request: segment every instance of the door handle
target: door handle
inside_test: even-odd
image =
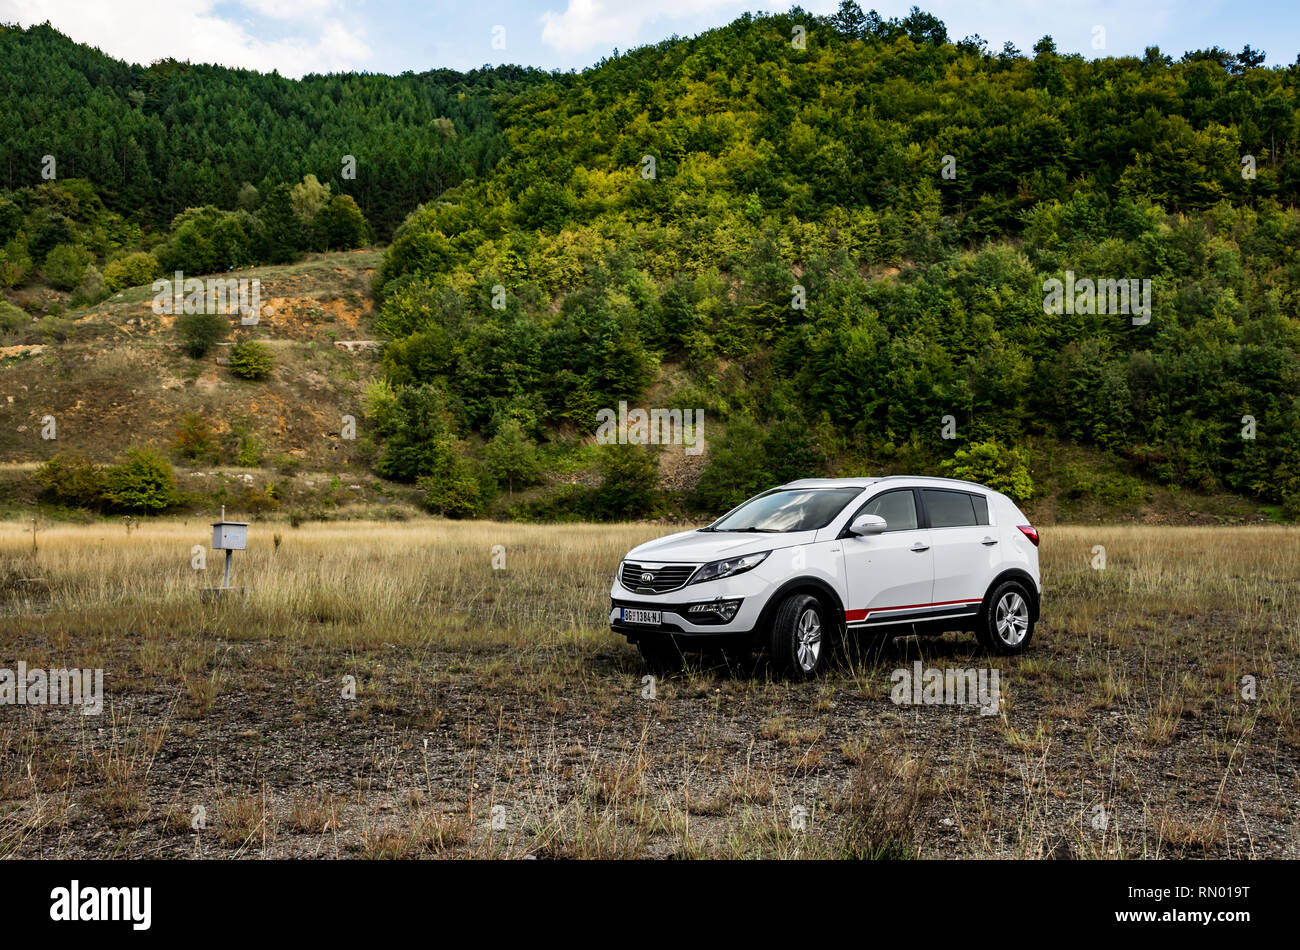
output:
[[[980,543],[987,546],[992,545],[998,543],[997,539],[986,536]]]
[[[909,547],[911,551],[919,553],[923,552],[929,549],[929,545],[918,542]]]

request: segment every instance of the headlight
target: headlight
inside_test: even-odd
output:
[[[711,562],[704,565],[696,572],[689,583],[693,584],[733,576],[750,570],[759,565],[771,552],[761,552],[743,556]]]

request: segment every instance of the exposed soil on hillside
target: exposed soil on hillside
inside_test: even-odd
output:
[[[75,317],[76,330],[62,343],[10,347],[0,353],[5,398],[0,401],[0,460],[17,463],[46,460],[58,450],[73,449],[101,462],[115,458],[128,447],[148,443],[166,446],[186,412],[200,412],[219,438],[231,438],[237,430],[255,433],[263,443],[267,461],[283,458],[308,467],[346,469],[357,464],[356,443],[342,439],[343,416],[361,417],[359,395],[365,380],[380,373],[376,349],[336,345],[367,338],[374,314],[368,283],[380,256],[376,251],[316,256],[296,265],[258,269],[263,309],[257,326],[246,327],[232,314],[229,337],[197,361],[184,354],[171,328],[172,316],[153,314],[148,288],[135,288]],[[270,380],[254,384],[233,377],[227,366],[231,342],[252,337],[269,343],[277,360]],[[47,438],[48,417],[53,417],[55,438]],[[247,277],[249,271],[218,276]]]

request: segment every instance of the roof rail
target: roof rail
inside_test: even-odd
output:
[[[922,480],[936,482],[968,485],[988,491],[992,490],[982,484],[969,480],[938,476],[887,475],[878,477],[880,481],[895,479],[899,479]]]

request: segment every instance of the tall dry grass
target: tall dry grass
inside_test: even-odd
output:
[[[52,625],[92,627],[105,633],[198,632],[234,637],[295,638],[313,642],[503,645],[579,639],[604,630],[609,583],[620,558],[631,546],[672,529],[649,525],[535,525],[447,521],[314,523],[295,528],[275,523],[251,525],[248,550],[234,554],[233,583],[249,592],[217,609],[200,603],[200,589],[221,585],[222,552],[208,550],[210,528],[200,521],[154,520],[128,529],[119,523],[41,526],[33,556],[29,523],[0,521],[0,632],[42,632]],[[1236,625],[1278,630],[1296,650],[1300,606],[1300,530],[1280,527],[1180,528],[1132,526],[1072,526],[1047,529],[1041,549],[1046,616],[1079,630],[1110,625],[1132,613],[1193,612],[1231,614]],[[1095,545],[1105,546],[1106,568],[1093,569]],[[202,546],[207,570],[193,569],[194,545]],[[495,546],[503,548],[505,568],[493,569]]]
[[[341,638],[358,647],[380,642],[425,643],[523,644],[541,635],[554,639],[571,638],[600,627],[613,570],[629,546],[661,533],[654,527],[546,526],[444,521],[309,524],[295,529],[277,523],[250,527],[248,551],[234,552],[232,586],[249,588],[245,598],[229,598],[219,609],[200,603],[200,590],[221,585],[224,553],[210,550],[211,530],[204,522],[148,521],[129,531],[122,524],[58,525],[38,529],[38,551],[32,555],[30,525],[0,522],[0,577],[7,577],[8,604],[0,599],[0,630],[37,632],[52,625],[88,625],[107,632],[171,631],[181,635],[201,630],[225,636],[300,638],[317,644]],[[207,569],[193,569],[194,545],[201,546]]]

